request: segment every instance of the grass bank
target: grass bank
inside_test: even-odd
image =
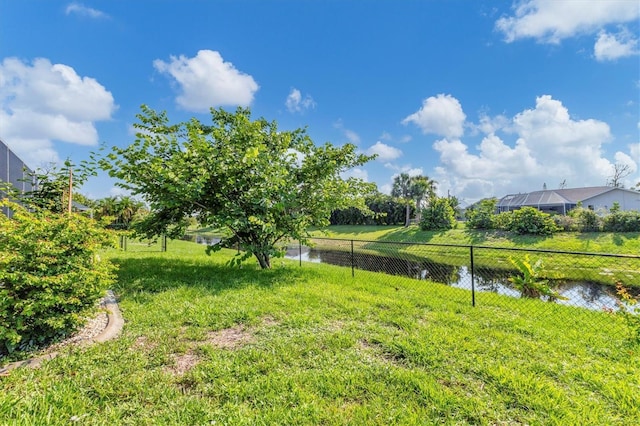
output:
[[[315,236],[322,237],[377,241],[393,241],[440,244],[475,245],[498,247],[540,249],[598,253],[627,254],[635,255],[640,254],[640,233],[614,233],[596,232],[588,233],[566,232],[556,233],[551,236],[516,235],[502,231],[465,230],[463,223],[458,223],[458,229],[443,231],[423,231],[416,225],[406,228],[399,226],[332,226],[326,229],[313,231]]]
[[[618,283],[628,287],[640,288],[640,239],[640,233],[560,233],[545,237],[515,235],[499,231],[482,231],[458,229],[438,232],[421,231],[418,227],[333,226],[325,230],[313,232],[316,236],[334,239],[350,239],[367,241],[355,244],[356,251],[367,254],[390,256],[418,262],[424,261],[441,263],[456,266],[470,266],[470,249],[463,247],[451,247],[447,245],[475,246],[474,260],[476,267],[501,271],[508,275],[516,273],[509,259],[529,255],[532,260],[542,260],[545,266],[543,277],[558,281],[582,281],[595,282],[613,287]],[[317,239],[315,243],[319,249],[334,250],[351,250],[343,241]],[[627,257],[614,257],[552,253],[528,252],[535,250],[549,250],[588,253],[609,253]]]
[[[327,265],[306,264],[302,269],[293,262],[277,261],[273,270],[259,271],[251,264],[235,270],[224,265],[233,253],[227,250],[208,258],[197,244],[172,240],[168,253],[111,253],[120,267],[117,291],[126,323],[121,338],[84,349],[74,349],[34,370],[19,369],[0,379],[0,419],[9,424],[177,424],[309,424],[391,425],[396,424],[635,424],[640,415],[640,349],[625,343],[618,320],[610,315],[535,301],[495,298],[479,307],[470,307],[466,291],[395,277],[391,287],[385,275],[361,272],[352,280],[349,270]],[[554,315],[566,315],[569,321],[547,321]],[[595,318],[602,326],[590,327]]]

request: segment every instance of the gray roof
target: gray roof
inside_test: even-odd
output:
[[[582,202],[609,191],[622,188],[618,188],[607,186],[599,186],[595,187],[571,188],[535,191],[530,193],[512,194],[507,195],[499,201],[498,206],[529,206],[552,205],[575,204]]]

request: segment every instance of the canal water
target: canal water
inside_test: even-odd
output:
[[[384,256],[360,253],[356,253],[353,259],[356,269],[409,277],[419,280],[428,280],[467,290],[472,290],[472,282],[470,270],[467,266],[459,266],[425,260],[421,262]],[[553,288],[563,297],[554,303],[581,307],[596,310],[618,310],[618,300],[614,288],[599,283],[591,282],[561,281]],[[502,269],[476,267],[474,272],[475,284],[475,291],[488,292],[514,297],[520,297],[521,293],[511,285],[508,279],[513,273]],[[352,259],[350,252],[334,250],[321,250],[304,246],[289,246],[284,257],[307,262],[324,263],[341,266],[351,267]],[[220,241],[219,237],[207,237],[199,235],[189,235],[185,239],[201,244],[212,245]]]
[[[356,269],[406,276],[419,280],[429,280],[448,285],[453,287],[472,290],[472,283],[471,272],[467,266],[459,266],[425,260],[421,262],[384,256],[356,253],[353,259]],[[563,297],[555,301],[555,303],[581,307],[596,310],[618,310],[618,299],[615,293],[615,288],[598,283],[589,282],[563,281],[558,283],[552,288]],[[520,297],[521,293],[511,285],[508,279],[514,273],[500,269],[476,267],[474,275],[475,281],[475,290],[481,292],[489,292],[514,297]],[[284,257],[308,262],[325,263],[347,267],[351,267],[352,258],[350,252],[331,250],[320,250],[303,246],[300,253],[299,247],[289,247]]]

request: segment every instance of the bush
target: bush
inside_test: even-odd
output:
[[[550,215],[540,211],[532,207],[523,207],[520,209],[510,212],[511,215],[507,230],[520,234],[549,235],[557,231],[557,227]]]
[[[578,224],[575,218],[570,216],[562,215],[554,215],[552,217],[557,228],[561,230],[569,232],[573,232],[578,231]]]
[[[457,223],[455,217],[455,211],[447,198],[433,198],[430,203],[429,207],[423,209],[420,224],[420,228],[423,230],[446,230],[455,228]]]
[[[495,229],[495,221],[496,215],[495,213],[498,200],[494,198],[482,200],[472,207],[467,210],[465,214],[467,221],[467,227],[471,229]]]
[[[640,212],[636,211],[620,211],[618,210],[608,215],[604,220],[603,229],[610,232],[640,232]]]
[[[511,230],[511,224],[513,216],[512,211],[505,211],[507,212],[502,212],[495,216],[493,220],[495,229],[507,231]]]
[[[602,222],[601,218],[597,215],[595,211],[587,209],[581,207],[577,207],[569,212],[569,215],[575,219],[577,223],[577,227],[580,232],[599,232],[602,228]]]
[[[57,214],[45,211],[29,212],[17,204],[3,201],[0,207],[9,207],[13,212],[12,219],[0,214],[0,357],[16,351],[35,348],[70,333],[82,323],[83,317],[103,294],[113,280],[113,266],[108,262],[100,260],[97,252],[99,248],[112,243],[111,234],[101,228],[92,220],[76,214],[68,215]]]

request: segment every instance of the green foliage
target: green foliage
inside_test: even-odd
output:
[[[614,212],[612,207],[612,213],[606,216],[603,221],[603,230],[609,232],[640,232],[640,211],[620,211],[618,210]]]
[[[467,209],[465,215],[467,220],[466,225],[468,228],[475,229],[494,229],[496,226],[496,207],[498,202],[498,198],[488,198],[480,201],[473,206]]]
[[[422,217],[420,223],[420,228],[423,230],[446,230],[455,228],[457,223],[455,217],[455,211],[448,198],[437,198],[435,197],[431,199],[428,207],[422,210]]]
[[[381,193],[376,193],[365,197],[365,203],[368,208],[373,214],[370,214],[353,207],[347,209],[335,210],[331,213],[330,222],[331,225],[397,225],[404,224],[405,220],[405,204],[398,201],[397,198]],[[412,206],[411,211],[414,210]]]
[[[510,231],[512,223],[513,217],[512,211],[507,211],[505,212],[501,212],[493,218],[495,229],[506,231]]]
[[[70,160],[66,160],[60,169],[54,165],[31,172],[24,180],[33,184],[33,188],[23,193],[5,183],[0,181],[0,191],[5,193],[10,197],[31,208],[45,209],[55,213],[61,213],[68,211],[68,200],[70,177],[71,172],[72,196],[73,200],[89,206],[87,197],[76,192],[86,181],[89,177],[96,175],[95,168],[92,162],[83,161],[80,165],[74,165]]]
[[[640,296],[634,297],[630,294],[629,290],[620,283],[616,284],[617,293],[620,298],[618,305],[619,308],[616,314],[623,319],[629,331],[629,337],[631,342],[635,344],[640,344]]]
[[[100,259],[97,252],[99,248],[112,243],[110,235],[89,219],[77,214],[65,215],[53,214],[46,210],[31,212],[17,204],[3,201],[0,206],[10,208],[13,212],[12,219],[0,214],[0,356],[37,346],[70,332],[82,322],[82,314],[96,302],[113,281],[112,266],[109,262]]]
[[[303,129],[279,131],[276,122],[269,122],[262,118],[252,121],[249,109],[238,108],[235,113],[212,109],[212,125],[206,125],[195,119],[171,125],[165,113],[158,113],[143,105],[136,128],[140,131],[134,143],[125,148],[114,147],[112,153],[99,163],[114,177],[120,179],[118,185],[131,191],[133,195],[143,195],[152,212],[134,226],[137,233],[147,237],[165,234],[171,237],[182,237],[190,217],[195,216],[201,225],[228,228],[231,235],[212,249],[239,242],[245,253],[254,254],[262,268],[271,268],[271,258],[283,254],[279,243],[292,239],[306,240],[310,226],[327,226],[332,210],[356,207],[366,210],[362,194],[370,193],[373,186],[355,178],[344,180],[340,177],[342,172],[365,163],[373,157],[356,154],[356,147],[350,143],[337,148],[329,143],[317,147]]]
[[[602,221],[600,217],[596,213],[596,212],[590,209],[585,209],[580,205],[570,211],[568,215],[575,219],[577,225],[578,231],[583,232],[599,232],[602,228]]]
[[[549,214],[542,212],[535,208],[531,207],[524,207],[510,212],[509,211],[510,218],[508,226],[508,230],[521,235],[527,234],[538,235],[550,235],[558,230],[553,220]]]
[[[558,229],[567,232],[571,232],[578,231],[578,225],[577,220],[573,217],[569,215],[553,215],[552,218]]]
[[[621,207],[618,201],[615,201],[612,206],[609,212],[613,214],[620,212],[621,208]]]
[[[97,221],[108,217],[108,227],[112,229],[125,230],[130,229],[132,223],[136,220],[141,220],[148,212],[143,202],[136,200],[129,196],[118,196],[114,197],[108,197],[97,201],[97,205],[94,211],[94,217]]]
[[[515,288],[521,292],[522,297],[529,298],[538,298],[542,296],[547,296],[551,301],[562,297],[558,293],[551,289],[549,285],[549,280],[542,278],[543,267],[543,263],[542,259],[538,259],[535,263],[532,263],[528,254],[523,258],[515,257],[510,257],[509,262],[516,267],[520,274],[509,278],[509,281],[513,284]]]
[[[394,179],[391,195],[399,199],[405,206],[405,228],[410,225],[412,207],[416,211],[420,211],[423,198],[430,198],[435,197],[436,182],[425,176],[411,176],[406,173],[402,173],[397,176]]]

